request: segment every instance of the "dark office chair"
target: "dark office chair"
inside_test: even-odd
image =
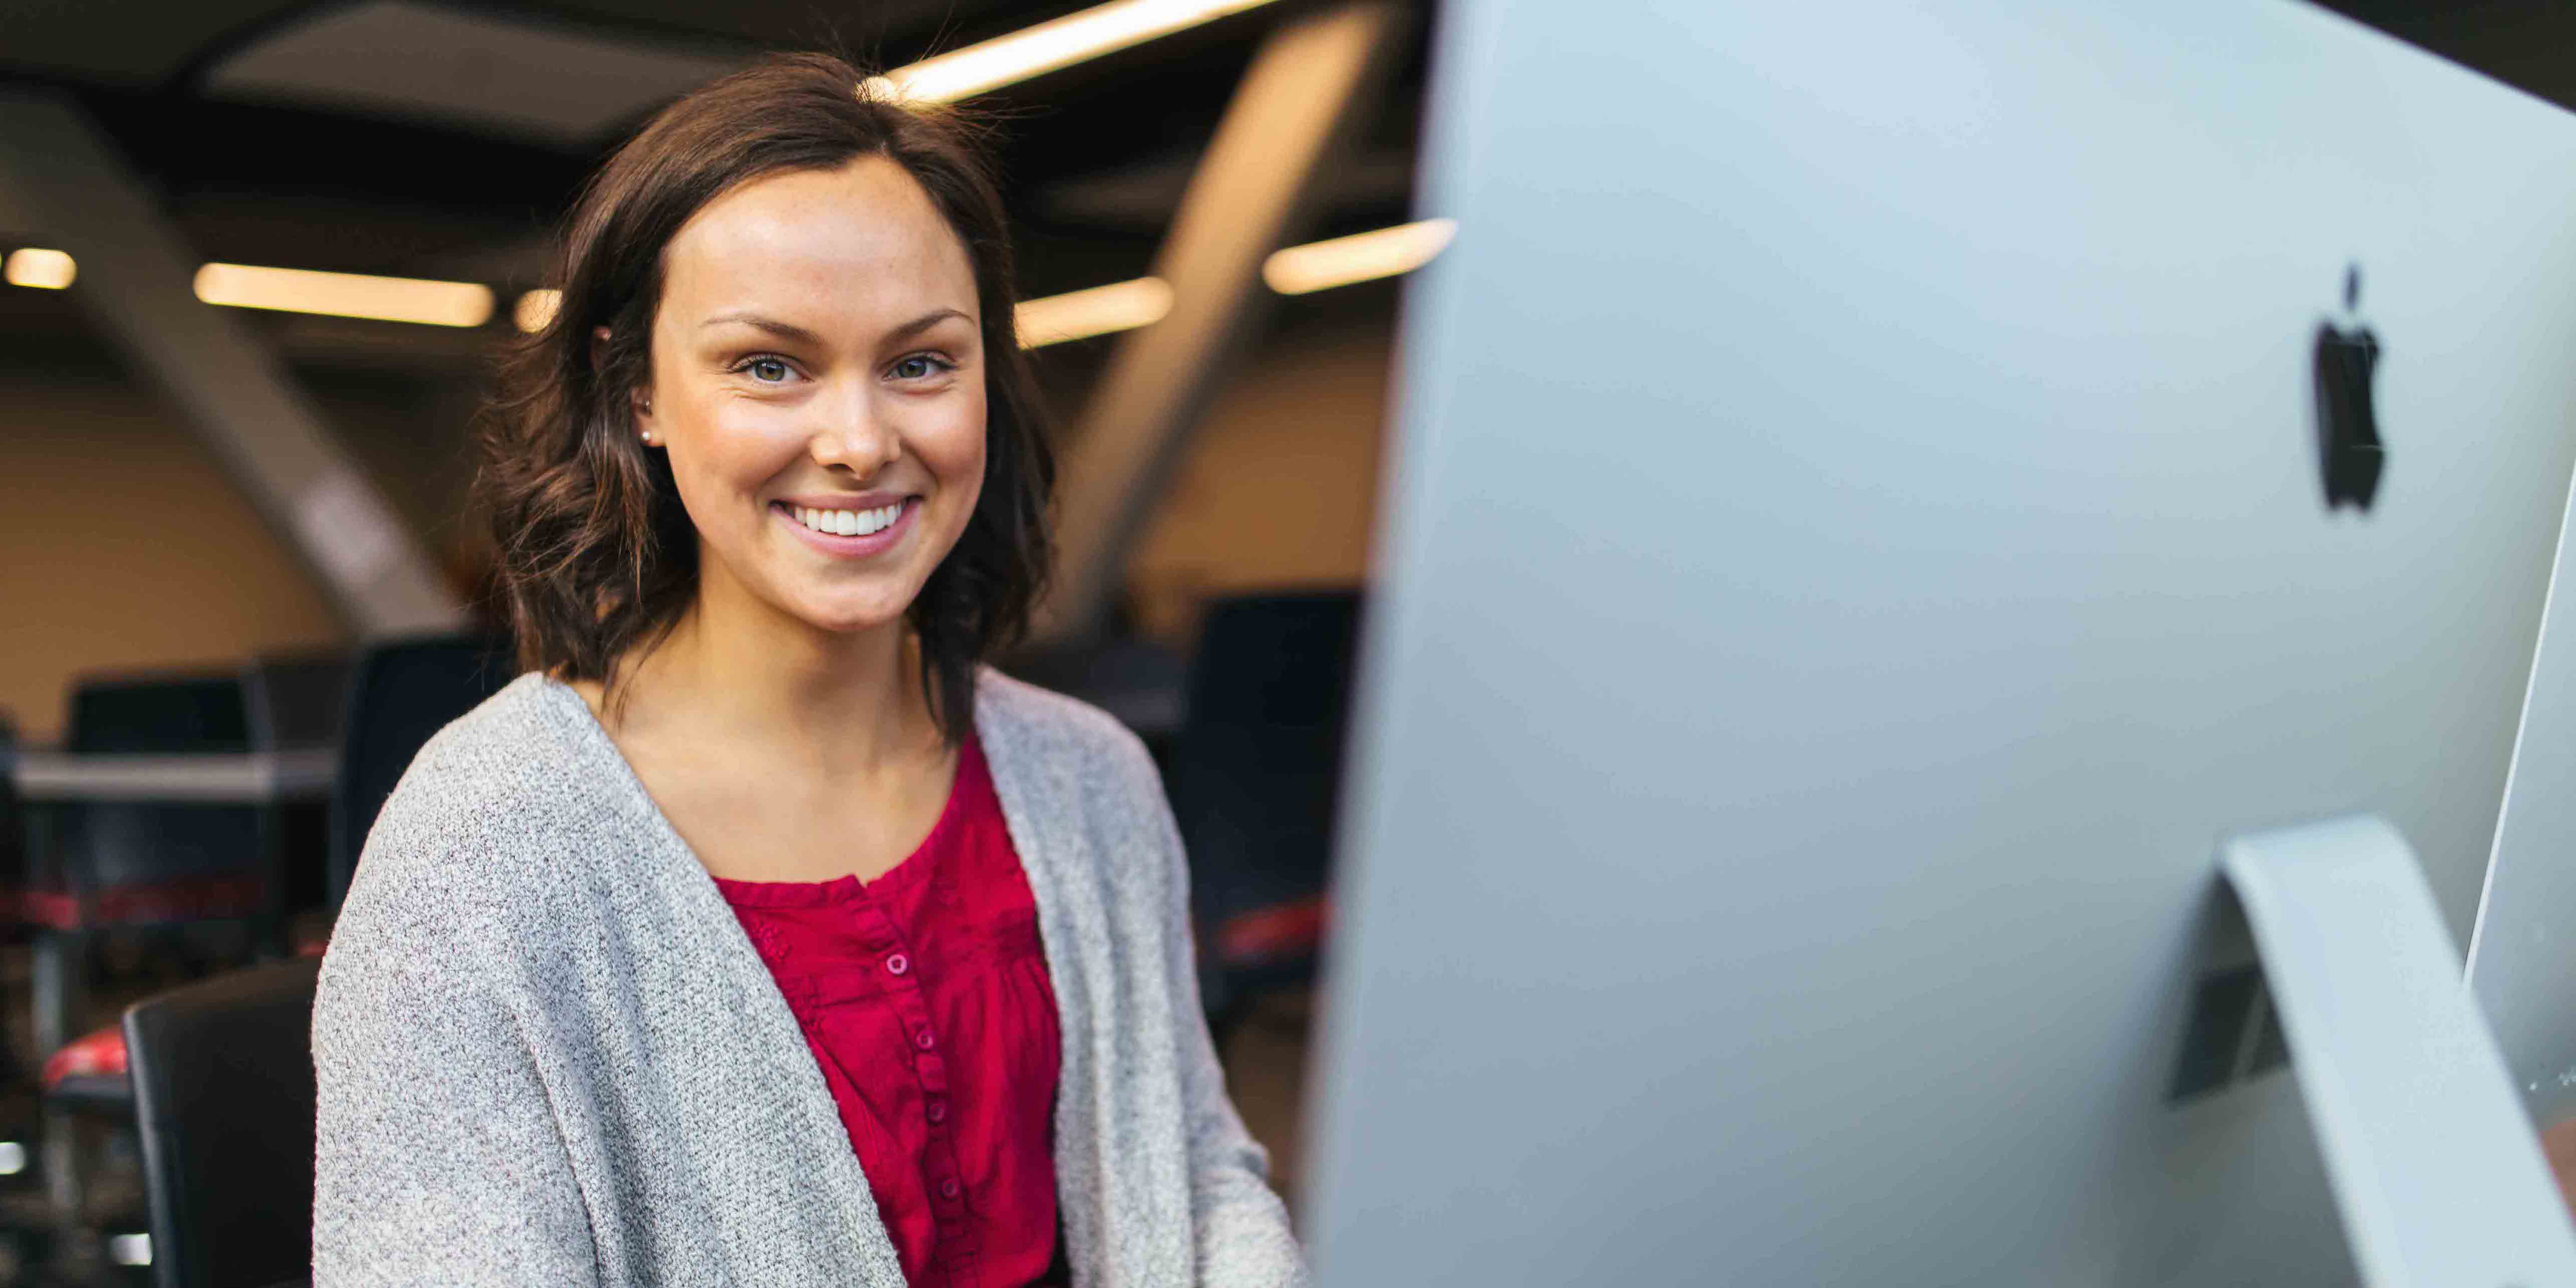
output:
[[[365,650],[352,667],[340,746],[340,768],[331,802],[327,903],[335,910],[343,900],[375,817],[422,745],[447,724],[473,709],[515,677],[515,663],[507,639],[475,635],[453,635],[384,642]]]
[[[1221,1037],[1267,989],[1312,981],[1327,924],[1329,868],[1361,602],[1356,591],[1336,590],[1240,597],[1211,606],[1189,672],[1186,710],[1173,755],[1169,791],[1190,860],[1206,1006]]]
[[[261,807],[118,804],[78,807],[83,830],[71,833],[61,873],[36,900],[41,922],[57,930],[205,919],[248,918],[259,924],[273,951],[282,952],[287,895],[275,882],[308,857],[317,899],[322,880],[323,810],[306,806]],[[313,654],[260,659],[239,673],[237,699],[215,676],[86,685],[75,693],[74,750],[174,754],[247,749],[272,753],[327,748],[339,734],[348,667],[339,655]],[[121,1031],[111,1023],[48,1053],[42,1079],[47,1098],[70,1107],[121,1115],[131,1102]],[[79,904],[83,891],[94,899],[86,918]],[[218,863],[205,864],[206,850],[218,850]]]
[[[304,959],[232,972],[147,999],[124,1012],[123,1031],[130,1057],[149,1215],[154,1282],[158,1288],[253,1288],[304,1283],[309,1279],[317,1096],[308,1038],[319,962]]]
[[[251,746],[262,751],[297,751],[332,747],[341,736],[350,672],[349,658],[336,652],[263,657],[253,662],[242,674]]]
[[[243,679],[253,749],[266,752],[317,752],[332,749],[341,737],[351,669],[347,655],[334,652],[261,657],[245,670]],[[276,843],[276,874],[283,883],[275,898],[282,913],[326,906],[330,810],[323,799],[285,802],[270,816],[269,823],[280,830]]]
[[[35,888],[27,901],[31,919],[57,930],[202,919],[258,917],[271,910],[264,868],[268,851],[259,808],[235,805],[111,802],[57,806],[57,842],[48,854],[31,856]],[[240,676],[232,674],[85,679],[74,688],[66,749],[77,754],[238,754],[251,750],[248,704]]]
[[[1161,771],[1169,773],[1170,759],[1185,709],[1186,666],[1180,656],[1160,645],[1126,636],[1111,639],[1024,649],[1001,661],[1001,670],[1032,684],[1069,695],[1101,708],[1143,739]]]

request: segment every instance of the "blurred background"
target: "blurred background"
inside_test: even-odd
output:
[[[807,0],[590,0],[541,4],[118,0],[53,4],[0,4],[0,73],[18,85],[63,91],[85,111],[173,235],[200,261],[480,284],[493,292],[488,318],[474,325],[427,325],[256,309],[226,309],[226,322],[275,359],[454,594],[473,594],[489,561],[488,539],[467,498],[473,463],[466,429],[523,292],[544,286],[551,234],[578,185],[632,128],[670,97],[770,49],[832,49],[890,68],[1083,8],[1000,0],[916,0],[826,5]],[[346,642],[352,629],[178,406],[82,311],[79,280],[53,291],[30,263],[0,297],[0,534],[0,702],[37,741],[61,736],[69,676],[107,666],[159,667]],[[1138,626],[1155,639],[1185,645],[1204,599],[1243,586],[1356,580],[1364,564],[1397,281],[1381,280],[1275,299],[1256,339],[1225,372],[1122,570]],[[1268,3],[977,95],[973,107],[997,115],[1026,296],[1043,297],[1147,276],[1217,126],[1263,39],[1299,6]],[[1384,228],[1410,219],[1423,22],[1402,35],[1387,82],[1317,186],[1299,241]],[[1121,338],[1114,334],[1039,349],[1046,389],[1071,430]],[[0,247],[15,251],[60,242],[0,217]]]
[[[1351,653],[1370,555],[1400,291],[1452,232],[1414,193],[1431,0],[1123,0],[1109,5],[995,0],[0,0],[0,727],[0,917],[15,929],[1,958],[0,1282],[146,1282],[153,1208],[213,1212],[226,1178],[254,1209],[284,1208],[295,1153],[291,1117],[212,1130],[184,1093],[211,1055],[291,1081],[293,1060],[218,1022],[152,1072],[116,1021],[122,1004],[261,960],[293,960],[318,948],[372,809],[421,739],[506,673],[488,601],[491,543],[472,499],[472,426],[497,347],[546,316],[551,235],[584,178],[659,105],[770,50],[830,50],[993,116],[1022,269],[1022,329],[1060,423],[1067,561],[1050,630],[1006,666],[1109,707],[1155,748],[1192,850],[1205,983],[1238,1100],[1295,1195],[1307,992],[1329,922],[1323,901]],[[2335,7],[2559,103],[2576,103],[2576,11],[2526,0],[2449,4],[2346,0]],[[161,1246],[160,1270],[288,1253],[258,1253]],[[1527,85],[1533,95],[1610,87]]]

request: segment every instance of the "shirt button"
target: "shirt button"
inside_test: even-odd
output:
[[[914,1038],[915,1044],[919,1049],[927,1051],[935,1047],[935,1039],[931,1030],[926,1027],[917,1031]]]
[[[947,1115],[947,1106],[944,1100],[938,1099],[933,1099],[928,1102],[926,1109],[926,1115],[929,1122],[935,1124],[943,1122]]]
[[[884,964],[887,971],[894,975],[901,976],[908,972],[909,968],[908,958],[905,954],[897,953],[886,958]]]
[[[943,1199],[952,1200],[957,1198],[961,1189],[960,1182],[953,1177],[940,1182],[939,1193]]]

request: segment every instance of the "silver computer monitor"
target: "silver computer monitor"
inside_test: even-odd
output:
[[[2346,814],[2376,815],[2413,849],[2442,951],[2427,1005],[2456,994],[2576,455],[2576,118],[2323,10],[2281,0],[1661,4],[1464,0],[1444,7],[1434,58],[1423,204],[1459,229],[1408,296],[1375,614],[1366,637],[1306,1215],[1325,1285],[2311,1283],[2358,1274],[2301,1091],[2256,1026],[2191,1096],[2175,1094],[2230,914],[2217,869],[2231,837]],[[2377,1218],[2453,1220],[2507,1209],[2561,1251],[2570,1239],[2526,1141],[2497,1180]]]
[[[2529,1113],[2541,1127],[2576,1118],[2576,545],[2562,526],[2551,585],[2469,955],[2469,979]]]

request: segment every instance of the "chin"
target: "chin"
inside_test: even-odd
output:
[[[907,601],[899,604],[804,603],[791,607],[792,614],[814,628],[836,634],[857,634],[899,622],[910,608]]]

